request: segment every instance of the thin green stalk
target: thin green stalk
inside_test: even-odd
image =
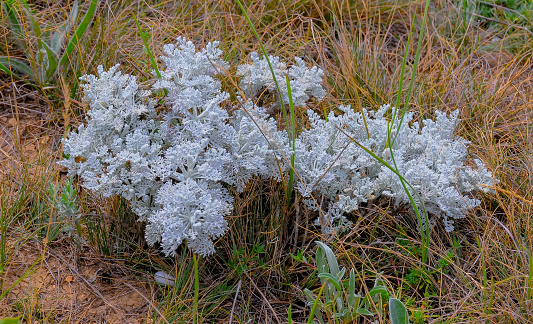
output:
[[[528,254],[529,258],[529,265],[528,282],[528,286],[526,296],[526,300],[533,300],[533,255],[530,251]]]
[[[59,66],[64,66],[69,58],[69,57],[73,50],[80,40],[91,21],[94,15],[97,5],[98,0],[92,0],[88,10],[85,15],[82,21],[71,38],[60,60]]]
[[[240,0],[236,0],[236,1],[244,15],[247,22],[256,38],[258,39],[261,50],[269,66],[278,94],[281,106],[281,109],[285,120],[285,124],[289,126],[289,120],[285,108],[279,85],[272,66],[266,51],[257,32],[246,11]],[[291,158],[291,169],[289,172],[289,182],[290,184],[288,188],[286,188],[287,196],[287,204],[289,204],[291,198],[292,192],[292,180],[294,176],[294,153]],[[289,137],[289,145],[293,146],[295,133],[292,133]],[[291,111],[291,117],[294,118],[294,111],[292,106]],[[289,91],[289,97],[291,94],[289,89]]]
[[[295,113],[290,82],[288,77],[286,74],[286,81],[288,93],[290,111],[291,123],[291,127],[292,129],[290,133],[290,139],[292,136],[292,147],[293,151],[291,154],[291,168],[289,172],[289,182],[287,190],[287,207],[290,203],[291,198],[292,194],[293,182],[295,167],[294,169],[295,163],[295,148],[296,130]]]
[[[429,224],[429,219],[428,214],[423,201],[414,188],[408,183],[406,179],[402,177],[399,177],[401,183],[404,190],[408,196],[417,216],[418,223],[419,223],[422,242],[422,262],[425,267],[428,258],[429,242],[430,231]],[[418,209],[407,188],[406,184],[410,187],[416,195],[421,204],[423,210],[423,214],[425,221],[425,233],[422,224],[422,217]],[[398,167],[396,163],[392,148],[390,149],[391,157],[395,170],[398,170]],[[396,174],[399,175],[399,172]]]
[[[405,50],[400,73],[400,77],[397,96],[396,95],[395,109],[392,118],[392,122],[388,128],[387,137],[386,147],[391,147],[392,144],[390,143],[392,130],[396,118],[402,92],[405,72],[405,68],[407,64],[407,59],[411,43],[414,21],[416,18],[416,11],[415,11],[413,19],[411,23]],[[415,72],[416,74],[416,69]]]
[[[193,323],[199,323],[198,320],[198,306],[199,286],[199,281],[198,266],[197,257],[196,253],[193,254],[194,268],[194,294],[193,315]]]
[[[320,298],[325,287],[327,283],[327,280],[321,287],[319,291],[318,295],[314,302],[312,307],[311,312],[308,319],[307,324],[311,324],[313,321],[314,315],[316,311],[319,301]]]
[[[421,48],[423,40],[428,11],[431,0],[426,0],[420,33],[419,32],[419,36],[415,58],[412,70],[412,74],[408,90],[407,97],[404,103],[404,107],[397,130],[398,130],[395,135],[390,146],[391,148],[395,141],[400,129],[411,98],[412,91],[414,84],[418,65],[420,56]],[[397,98],[397,105],[395,110],[398,110],[399,97]],[[407,46],[405,55],[406,57],[408,48]],[[401,92],[401,87],[399,90],[398,97]],[[403,74],[400,81],[403,82]],[[414,20],[411,25],[411,27],[414,23]],[[404,64],[405,62],[405,57],[404,58]],[[396,111],[394,115],[396,116]],[[396,119],[392,119],[393,121]]]
[[[288,324],[293,324],[292,317],[292,305],[289,305],[288,312]]]
[[[247,13],[247,12],[240,1],[241,0],[236,0],[246,19],[252,31],[258,40],[260,47],[265,58],[266,59],[270,69],[274,81],[277,89],[282,109],[284,105],[283,100],[281,94],[281,93],[277,79],[274,72],[273,68],[269,59],[266,51],[261,40]],[[285,112],[283,108],[284,115],[285,120],[286,118],[286,122],[288,125],[288,120]]]
[[[425,266],[427,260],[429,239],[428,241],[429,229],[429,223],[426,210],[423,202],[421,198],[415,189],[399,172],[397,166],[393,167],[388,163],[370,150],[361,144],[343,130],[337,126],[337,130],[338,129],[357,145],[379,162],[383,165],[389,169],[399,177],[401,183],[404,190],[405,191],[414,210],[421,228],[421,232],[423,245],[422,254],[422,262]],[[407,186],[411,188],[420,202],[423,212],[425,216],[426,224],[426,232],[425,234],[422,228],[422,219],[418,208]]]
[[[400,131],[410,101],[420,55],[427,17],[430,1],[431,0],[426,0],[425,5],[421,29],[419,34],[419,38],[415,55],[415,59],[412,70],[413,70],[410,83],[408,90],[407,97],[404,103],[404,107],[398,124],[396,127],[396,133],[392,139],[392,131],[398,114],[400,98],[402,91],[404,76],[408,53],[411,42],[412,30],[416,16],[416,12],[411,24],[411,28],[408,36],[408,40],[405,51],[400,74],[400,82],[393,115],[391,119],[390,128],[388,126],[386,147],[390,148],[391,159],[392,159],[396,174],[399,175],[398,170],[394,156],[393,147],[395,141]],[[426,229],[425,234],[422,225],[422,219],[417,207],[408,190],[406,184],[408,184],[403,177],[400,177],[400,181],[409,198],[412,205],[415,210],[420,227],[423,245],[422,258],[423,264],[426,264],[429,245],[429,225],[427,212],[423,207],[424,215],[426,222]],[[424,208],[422,199],[418,198]],[[415,190],[416,195],[418,195]]]
[[[150,49],[147,38],[147,33],[144,32],[141,27],[135,14],[132,13],[133,19],[134,17],[135,22],[140,34],[143,41],[144,46],[146,50],[150,60],[150,62],[155,71],[158,78],[161,78],[161,75],[156,63],[155,59]]]

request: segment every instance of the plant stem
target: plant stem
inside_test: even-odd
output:
[[[293,181],[295,169],[295,148],[296,130],[295,113],[290,82],[288,77],[286,74],[286,81],[288,93],[290,111],[291,123],[291,130],[289,138],[292,139],[292,147],[293,151],[291,155],[291,168],[289,171],[289,182],[287,190],[287,207],[289,207],[292,194],[293,185]]]
[[[258,39],[261,50],[269,66],[278,94],[281,106],[282,111],[286,125],[290,124],[286,111],[279,85],[272,66],[269,58],[261,40],[246,11],[240,0],[236,0],[236,1],[244,15],[253,33],[256,37]],[[292,193],[292,181],[294,174],[294,154],[292,154],[291,159],[291,169],[289,172],[289,183],[290,185],[286,188],[287,204],[288,205],[291,199]],[[289,145],[293,147],[294,138],[295,134],[293,132],[289,138]],[[289,89],[289,96],[291,95]],[[286,85],[289,87],[291,85]],[[293,109],[290,110],[293,111]]]
[[[198,267],[197,254],[195,253],[193,254],[194,270],[194,294],[193,315],[193,323],[198,323],[198,305],[199,285],[199,280]]]
[[[311,312],[308,319],[307,324],[311,324],[313,321],[314,315],[316,311],[317,305],[318,307],[319,300],[325,287],[327,283],[327,280],[321,287],[319,291],[318,295],[314,302],[312,307]]]
[[[155,61],[155,59],[149,47],[148,42],[146,36],[147,35],[142,29],[135,14],[132,14],[140,34],[143,41],[144,46],[146,50],[150,60],[150,62],[156,73],[156,74],[160,80],[161,76],[161,75],[159,70]]]

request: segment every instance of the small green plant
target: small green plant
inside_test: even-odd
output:
[[[251,267],[260,267],[260,268],[264,266],[264,261],[261,255],[265,254],[265,245],[257,244],[253,245],[251,250],[248,254],[244,247],[237,248],[234,245],[232,253],[233,252],[231,259],[228,262],[228,266],[236,271],[239,277],[251,269]]]
[[[435,270],[430,270],[418,268],[411,268],[408,273],[404,278],[406,283],[413,288],[418,287],[426,292],[436,292],[440,289],[436,285],[436,280],[434,279],[439,277],[443,274],[449,274],[449,266],[452,262],[455,256],[452,252],[447,252],[446,256],[442,258],[437,260],[437,262]]]
[[[0,70],[16,78],[27,76],[42,86],[49,84],[58,71],[65,68],[72,52],[85,32],[94,15],[98,0],[92,0],[85,15],[68,42],[66,48],[62,51],[65,38],[70,30],[74,30],[79,11],[78,1],[74,2],[69,18],[61,25],[55,33],[51,34],[49,26],[43,29],[39,24],[30,6],[23,1],[12,0],[3,2],[2,7],[3,12],[2,19],[6,18],[18,44],[24,51],[29,64],[24,61],[8,56],[0,56]],[[36,44],[32,43],[35,38]]]
[[[303,263],[313,268],[315,268],[314,266],[309,263],[309,261],[305,255],[303,250],[298,250],[297,249],[296,254],[289,253],[292,259],[296,261],[297,262]]]
[[[67,232],[71,236],[76,235],[80,237],[82,232],[79,220],[81,215],[77,200],[77,190],[73,187],[72,178],[66,180],[60,195],[58,195],[58,188],[50,182],[48,192],[50,199],[50,203],[55,209],[57,214],[54,218],[56,225],[50,229],[48,237],[50,241],[56,238],[60,231]]]
[[[415,306],[415,299],[409,298],[406,303],[410,309],[411,315],[410,317],[414,324],[419,324],[426,323],[431,316],[427,314],[432,307],[430,302],[430,298],[437,297],[436,293],[425,291],[423,296],[425,296],[419,307]]]
[[[344,276],[346,272],[346,268],[339,266],[336,258],[332,250],[325,244],[321,242],[316,242],[318,246],[316,254],[316,261],[318,272],[318,276],[322,284],[317,297],[309,290],[305,288],[304,292],[307,297],[309,304],[312,308],[308,323],[312,323],[315,318],[321,324],[329,322],[323,319],[333,319],[335,323],[353,323],[360,315],[369,316],[374,316],[368,309],[373,303],[374,299],[379,297],[389,300],[389,309],[391,322],[395,324],[400,323],[409,323],[406,309],[402,302],[395,298],[391,298],[385,286],[379,284],[379,278],[377,278],[374,286],[366,296],[362,297],[361,294],[356,293],[355,286],[355,270],[351,268],[348,282],[344,281]]]
[[[0,324],[19,324],[20,322],[20,318],[22,317],[18,316],[20,317],[12,318],[8,318],[0,319]]]
[[[533,17],[533,3],[528,0],[488,0],[486,1],[479,1],[476,5],[477,14],[479,19],[483,20],[487,20],[487,25],[495,24],[499,21],[503,21],[511,24],[524,25],[529,23]]]

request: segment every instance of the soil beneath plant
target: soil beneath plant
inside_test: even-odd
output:
[[[7,317],[11,313],[24,313],[27,321],[91,323],[143,323],[150,322],[148,317],[155,306],[153,300],[157,289],[154,285],[152,276],[128,269],[120,260],[97,257],[87,248],[80,248],[67,236],[58,242],[48,245],[37,242],[30,242],[19,248],[12,256],[8,266],[4,271],[3,291],[12,288],[4,299],[0,301],[0,314]]]
[[[132,270],[121,259],[100,257],[89,244],[76,244],[73,239],[64,234],[56,241],[49,244],[39,241],[36,235],[25,240],[24,224],[12,224],[14,228],[7,239],[7,251],[16,251],[8,257],[7,267],[0,274],[0,295],[6,294],[0,301],[0,318],[23,315],[23,323],[151,323],[149,316],[156,306],[154,297],[159,288],[154,284],[153,275]],[[61,157],[61,140],[66,124],[78,122],[68,120],[70,114],[52,110],[41,94],[22,83],[11,84],[1,77],[0,84],[0,182],[3,186],[2,194],[15,196],[20,185],[30,179],[39,179],[46,182],[67,175],[57,163]]]
[[[49,163],[38,163],[48,159],[59,158],[58,145],[60,141],[60,126],[53,122],[52,113],[47,103],[40,94],[24,85],[3,84],[0,81],[0,177],[9,176],[14,177],[24,169],[32,173],[39,171],[39,167],[50,168]]]

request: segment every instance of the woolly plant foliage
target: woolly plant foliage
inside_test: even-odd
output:
[[[325,232],[330,233],[350,224],[344,216],[357,209],[360,204],[384,195],[392,197],[397,204],[406,204],[408,200],[398,177],[365,152],[343,133],[339,128],[386,160],[390,158],[390,150],[384,149],[388,122],[385,115],[390,106],[383,106],[375,113],[364,111],[358,114],[348,107],[340,107],[341,115],[330,114],[326,120],[309,109],[310,128],[301,132],[295,142],[295,151],[290,147],[286,131],[278,129],[276,121],[254,102],[262,89],[276,90],[271,71],[266,60],[255,53],[250,54],[252,63],[236,67],[242,91],[236,92],[237,102],[233,108],[217,77],[227,72],[230,66],[223,58],[217,42],[208,43],[205,48],[197,50],[193,43],[179,37],[177,43],[165,45],[162,60],[166,66],[149,90],[141,90],[134,76],[120,73],[118,65],[106,71],[98,66],[98,76],[88,75],[81,77],[85,100],[89,106],[86,122],[64,140],[65,158],[60,163],[83,180],[83,186],[106,197],[118,195],[130,201],[131,208],[146,225],[146,238],[149,244],[159,243],[164,253],[171,256],[184,241],[193,252],[208,256],[215,251],[213,242],[227,231],[228,225],[225,219],[233,211],[232,198],[227,188],[232,187],[238,192],[243,191],[253,177],[271,178],[281,181],[290,170],[287,157],[294,153],[296,157],[295,169],[300,181],[296,181],[295,187],[313,209],[311,195],[326,197],[329,207],[323,219],[317,221]],[[468,142],[453,136],[458,112],[449,117],[437,111],[437,120],[424,120],[421,126],[409,125],[413,115],[408,113],[398,130],[392,150],[400,173],[409,181],[431,214],[443,218],[447,230],[453,230],[453,219],[465,217],[465,212],[481,203],[472,196],[493,182],[491,173],[476,159],[477,169],[465,165]],[[288,104],[287,75],[295,105],[304,107],[311,98],[323,99],[325,92],[321,85],[323,73],[318,67],[307,68],[303,60],[296,58],[296,64],[289,67],[278,58],[269,56],[284,102]],[[167,95],[159,107],[155,98],[163,89]],[[364,129],[363,114],[367,121],[368,132]]]
[[[222,53],[217,42],[210,43],[199,52],[191,42],[179,37],[177,43],[165,46],[165,56],[160,57],[166,67],[149,90],[141,91],[134,76],[120,73],[117,65],[106,71],[98,66],[98,76],[88,75],[81,78],[85,99],[89,106],[86,123],[70,134],[64,142],[64,153],[68,157],[60,162],[69,169],[69,173],[80,175],[85,187],[105,196],[119,195],[130,201],[133,211],[139,216],[139,220],[147,222],[146,239],[151,244],[159,242],[165,254],[170,255],[186,240],[189,248],[203,256],[214,253],[213,241],[224,234],[228,226],[224,217],[230,214],[233,208],[228,186],[232,186],[241,192],[253,176],[280,178],[276,161],[284,154],[288,154],[286,132],[278,131],[275,121],[266,114],[264,109],[243,100],[230,117],[224,106],[230,94],[221,90],[221,83],[217,76],[230,66],[221,57]],[[155,94],[163,89],[167,94],[163,106],[156,109]]]
[[[317,221],[326,233],[339,230],[349,224],[344,215],[358,209],[361,203],[367,203],[381,196],[392,197],[396,205],[410,205],[410,200],[398,176],[379,161],[363,150],[362,146],[369,149],[388,164],[392,166],[396,165],[398,171],[410,185],[409,190],[419,210],[426,209],[431,216],[429,221],[441,217],[447,231],[453,231],[454,219],[465,218],[468,210],[479,205],[480,201],[473,197],[478,191],[489,192],[487,187],[494,183],[492,175],[478,158],[474,160],[475,168],[466,165],[468,141],[460,137],[454,137],[454,131],[457,123],[458,111],[453,112],[448,118],[444,113],[436,111],[436,120],[426,119],[419,123],[413,121],[413,113],[407,113],[401,122],[400,116],[391,122],[384,115],[392,109],[389,105],[384,105],[375,112],[364,111],[355,113],[350,107],[338,107],[344,113],[338,116],[331,112],[326,121],[312,111],[307,111],[312,126],[300,134],[296,142],[296,162],[295,169],[301,180],[296,187],[303,197],[310,197],[311,193],[316,197],[324,196],[331,204],[324,218]],[[391,136],[394,140],[391,147],[387,147],[388,128],[392,122],[392,131]],[[307,205],[312,209],[316,209],[316,202],[307,198]],[[423,227],[427,226],[425,217],[422,217]]]

